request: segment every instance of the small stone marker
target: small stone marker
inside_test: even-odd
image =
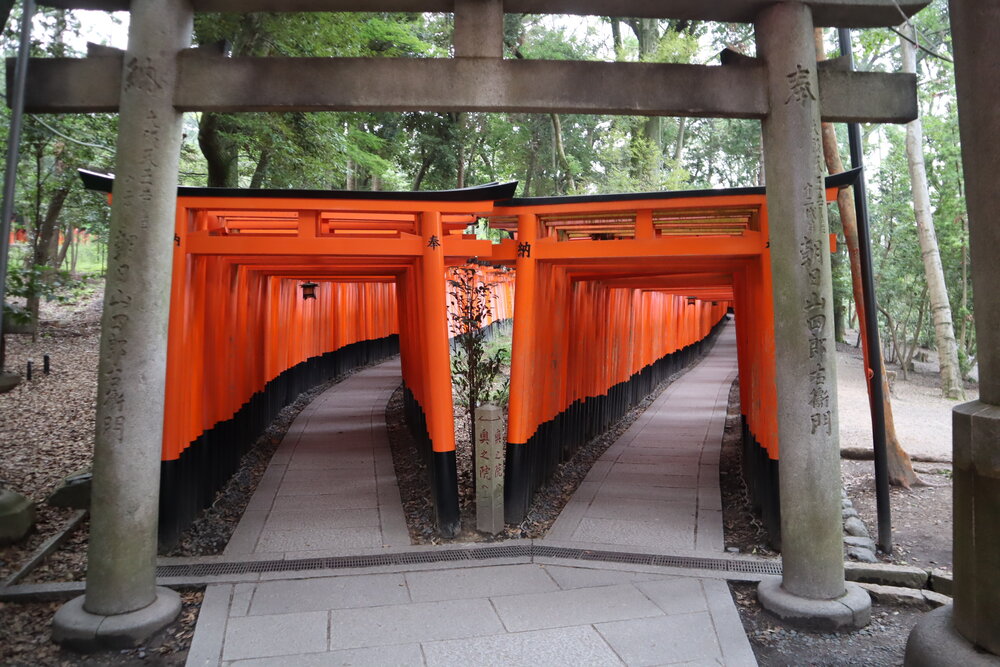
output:
[[[92,472],[88,469],[76,472],[66,477],[47,499],[47,503],[52,506],[79,509],[89,509],[90,505]]]
[[[474,470],[476,481],[477,530],[491,534],[497,534],[504,529],[504,447],[502,427],[502,411],[497,405],[485,404],[475,410],[476,433]]]
[[[0,545],[15,543],[25,536],[31,529],[35,523],[36,515],[35,503],[27,497],[8,489],[0,488]]]

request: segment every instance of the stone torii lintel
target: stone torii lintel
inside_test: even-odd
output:
[[[716,117],[762,119],[769,113],[765,91],[766,68],[760,60],[748,58],[723,66],[647,63],[619,63],[576,61],[510,60],[494,57],[470,57],[429,59],[349,58],[229,58],[192,48],[178,56],[178,81],[174,96],[175,107],[182,111],[248,112],[253,111],[468,111],[532,113],[574,113]],[[123,67],[122,55],[97,55],[78,59],[43,58],[31,60],[32,84],[26,93],[26,110],[36,113],[109,112],[118,111]],[[819,70],[819,90],[823,121],[905,123],[917,117],[915,75],[843,71],[831,67]],[[582,88],[571,83],[586,80],[593,84]]]
[[[560,14],[614,16],[751,23],[767,5],[774,4],[772,0],[626,0],[503,0],[503,11],[509,13]],[[484,0],[191,0],[195,12],[306,12],[319,11],[342,12],[457,12],[460,5],[473,6],[487,4]],[[845,27],[880,27],[896,25],[929,4],[929,0],[806,0],[802,3],[810,8],[815,25]],[[111,11],[128,11],[130,0],[41,0],[38,4],[70,9],[95,9]]]

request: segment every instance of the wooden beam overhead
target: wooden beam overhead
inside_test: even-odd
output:
[[[504,11],[510,13],[563,14],[665,18],[729,22],[752,22],[763,7],[773,4],[772,0],[504,0]],[[450,12],[454,10],[455,0],[191,0],[195,10],[202,12],[294,12],[333,11]],[[929,0],[803,0],[812,8],[815,23],[820,26],[859,27],[872,27],[896,25],[929,4]],[[40,0],[40,4],[55,7],[78,9],[128,10],[129,0]]]
[[[185,111],[201,110],[227,112],[270,111],[457,111],[687,116],[761,119],[769,112],[764,94],[764,66],[758,62],[727,66],[567,61],[507,60],[489,58],[403,59],[229,58],[191,54],[182,55],[175,105]],[[80,59],[32,59],[29,66],[32,80],[27,92],[26,109],[34,113],[107,112],[117,111],[122,67],[122,56],[99,56]],[[825,121],[908,122],[917,115],[914,75],[819,70],[823,117]]]

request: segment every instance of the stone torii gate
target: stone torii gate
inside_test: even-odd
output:
[[[120,121],[100,364],[91,533],[86,595],[66,604],[54,618],[55,639],[82,647],[137,641],[171,621],[180,607],[176,594],[155,586],[156,516],[173,221],[182,111],[228,111],[411,110],[629,114],[746,118],[762,120],[770,218],[777,360],[783,577],[760,585],[761,603],[781,616],[817,626],[852,628],[868,624],[870,603],[866,592],[844,580],[840,515],[840,483],[831,282],[820,131],[821,118],[828,121],[907,122],[916,116],[915,77],[903,74],[855,73],[816,61],[813,26],[863,27],[892,25],[926,5],[928,0],[717,0],[165,0],[49,0],[43,4],[68,8],[132,10],[129,45],[124,53],[76,59],[31,60],[27,110],[38,113],[119,111]],[[195,11],[368,11],[455,12],[454,58],[409,59],[228,58],[207,49],[189,49]],[[757,33],[757,58],[734,58],[724,66],[519,60],[503,59],[503,12],[593,14],[753,23]]]

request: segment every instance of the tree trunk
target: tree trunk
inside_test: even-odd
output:
[[[457,129],[458,143],[456,153],[456,160],[457,164],[456,175],[456,188],[460,189],[465,187],[466,169],[466,157],[465,134],[466,114],[459,112],[451,115]]]
[[[951,399],[964,400],[965,395],[959,363],[951,310],[932,216],[922,144],[923,138],[921,119],[917,119],[907,124],[906,141],[907,158],[912,184],[914,209],[930,302],[940,367],[941,388],[943,395]],[[916,73],[916,54],[913,46],[907,39],[901,38],[900,42],[902,50],[904,72]],[[904,27],[904,33],[912,38],[913,30],[908,25]]]
[[[843,300],[841,300],[835,304],[834,315],[835,341],[838,343],[845,343],[845,329],[846,313],[847,307]]]
[[[918,347],[924,319],[927,296],[927,287],[925,283],[922,290],[912,344],[907,344],[907,348],[903,364],[904,371],[910,371],[913,367],[913,358]]]
[[[663,156],[662,118],[658,116],[652,116],[645,119],[642,126],[642,137],[648,147],[651,159],[644,165],[645,171],[644,175],[653,189],[658,189],[661,179]],[[643,62],[651,61],[658,50],[661,37],[658,20],[649,18],[628,19],[629,25],[637,37],[639,52],[639,60]]]
[[[862,285],[856,209],[854,205],[853,188],[839,190],[837,201],[850,262],[854,300],[860,334],[867,361],[869,345],[879,346],[879,341],[867,341]],[[901,446],[895,429],[888,382],[883,358],[881,366],[882,391],[889,479],[890,484],[910,488],[913,484],[923,484],[913,470],[909,456]],[[844,171],[834,128],[831,123],[822,123],[823,151],[828,170],[832,174]],[[822,42],[822,29],[817,29],[816,34],[818,60],[826,60]],[[866,381],[871,402],[872,388],[866,361]],[[878,317],[873,312],[871,317]]]
[[[558,114],[550,114],[553,126],[554,140],[555,147],[559,162],[564,172],[566,184],[566,193],[571,194],[576,192],[576,186],[571,167],[566,155],[562,138],[561,121]]]
[[[59,247],[56,256],[56,260],[53,265],[56,270],[62,267],[65,261],[68,252],[74,241],[74,228],[72,224],[67,224],[66,228],[63,232],[63,242]]]
[[[615,55],[616,61],[622,61],[622,46],[621,23],[620,18],[612,17],[608,20],[610,20],[612,34],[613,48]]]
[[[227,120],[224,115],[208,112],[204,112],[201,117],[198,137],[199,145],[206,160],[208,169],[208,187],[238,188],[238,145],[226,134]]]
[[[415,191],[420,189],[421,185],[432,162],[432,158],[430,157],[424,156],[421,162],[421,165],[415,178],[412,189]],[[353,189],[353,187],[349,185],[348,189]],[[349,163],[350,165],[354,163]]]
[[[32,263],[34,267],[49,267],[39,278],[42,282],[50,282],[55,265],[53,261],[58,253],[58,220],[62,209],[70,190],[70,185],[62,185],[52,196],[48,203],[44,217],[36,220],[36,237],[33,250]],[[32,333],[32,340],[37,341],[37,327],[39,311],[41,285],[36,285],[26,299],[26,307],[35,326]]]
[[[968,238],[968,225],[966,216],[961,216],[962,230],[962,258],[961,263],[962,285],[962,290],[960,306],[960,313],[961,319],[960,323],[959,350],[967,357],[969,356],[968,333],[970,329],[971,319],[971,314],[968,308],[968,290],[969,284],[968,275],[969,257]]]
[[[675,143],[673,160],[674,159],[675,163],[679,164],[683,156],[683,152],[685,144],[687,119],[685,116],[678,119],[678,131]]]
[[[270,165],[272,153],[271,148],[263,148],[261,152],[250,181],[250,189],[258,189],[262,188],[267,176],[267,172]]]

